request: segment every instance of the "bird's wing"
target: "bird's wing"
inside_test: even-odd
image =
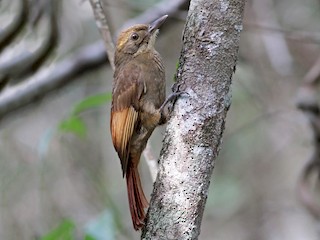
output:
[[[111,129],[113,144],[119,156],[121,163],[122,167],[123,175],[125,175],[127,169],[130,147],[130,142],[135,128],[137,124],[139,113],[139,100],[145,90],[145,87],[141,78],[141,67],[134,65],[126,65],[126,67],[115,72],[114,81],[115,79],[114,85],[112,102],[111,117],[110,125]]]

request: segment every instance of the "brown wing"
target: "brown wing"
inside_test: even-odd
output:
[[[127,169],[130,147],[130,141],[137,123],[139,115],[139,100],[144,91],[144,87],[143,83],[140,78],[141,74],[141,68],[135,65],[127,65],[122,69],[117,69],[115,73],[114,80],[114,85],[112,103],[110,127],[112,136],[113,144],[117,152],[121,162],[122,167],[123,175],[125,175]]]

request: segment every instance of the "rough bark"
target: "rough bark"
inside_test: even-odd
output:
[[[236,65],[245,0],[193,0],[191,2],[183,38],[183,47],[181,53],[177,75],[177,83],[174,88],[187,92],[189,96],[183,96],[178,99],[166,130],[163,147],[159,161],[159,170],[153,191],[145,227],[142,234],[142,239],[197,239],[200,233],[201,222],[207,196],[208,189],[215,161],[219,153],[226,115],[231,102],[230,92],[232,75]]]

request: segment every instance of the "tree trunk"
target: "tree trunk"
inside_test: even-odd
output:
[[[193,0],[191,2],[183,38],[183,46],[180,58],[175,90],[185,91],[190,95],[183,95],[177,101],[166,131],[162,150],[159,162],[159,172],[155,183],[145,226],[142,235],[142,239],[197,239],[200,232],[200,227],[207,196],[208,189],[214,164],[219,152],[224,128],[226,115],[231,102],[230,92],[232,75],[236,64],[245,0]]]

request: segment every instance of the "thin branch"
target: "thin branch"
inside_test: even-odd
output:
[[[100,0],[90,0],[91,5],[93,10],[96,21],[96,23],[101,33],[106,50],[109,61],[110,64],[113,70],[115,69],[114,60],[114,52],[115,48],[111,35],[108,24],[107,19],[103,10]]]

